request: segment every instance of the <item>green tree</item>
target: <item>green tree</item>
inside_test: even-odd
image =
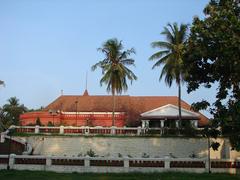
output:
[[[4,119],[5,121],[5,115],[3,110],[0,106],[0,132],[4,131],[6,128],[4,122],[5,124]]]
[[[194,105],[197,110],[209,108],[210,106],[210,111],[213,115],[213,123],[215,127],[220,126],[222,127],[222,133],[229,136],[233,148],[240,150],[240,72],[240,17],[240,5],[239,1],[233,0],[211,0],[204,10],[205,18],[202,20],[196,17],[194,19],[187,45],[187,50],[184,65],[188,75],[186,78],[188,88],[188,92],[195,91],[202,85],[209,89],[214,84],[218,85],[216,96],[216,101],[212,104],[211,104],[205,100],[194,104]]]
[[[107,86],[107,91],[112,93],[113,99],[112,123],[113,127],[115,124],[115,114],[114,116],[115,110],[115,96],[116,94],[120,94],[128,89],[127,81],[128,79],[132,83],[133,80],[137,80],[137,79],[136,75],[126,66],[130,66],[133,65],[134,67],[134,63],[135,59],[129,58],[130,55],[135,53],[135,50],[132,48],[128,50],[123,50],[123,48],[122,41],[118,41],[117,39],[109,39],[105,43],[104,42],[102,47],[97,49],[100,51],[104,54],[104,59],[92,66],[93,71],[97,69],[97,68],[101,68],[102,72],[102,77],[100,81],[100,85],[106,84]]]
[[[183,24],[182,24],[178,27],[177,23],[173,23],[173,25],[169,24],[164,29],[161,33],[161,34],[165,36],[166,40],[167,41],[155,41],[150,45],[154,48],[158,48],[161,50],[154,54],[148,59],[151,60],[156,60],[157,62],[153,65],[152,69],[153,69],[162,65],[164,65],[163,66],[159,79],[160,81],[165,75],[165,82],[170,88],[174,79],[178,87],[178,99],[179,117],[180,123],[182,119],[181,112],[181,83],[182,83],[184,79],[184,75],[183,60],[185,49],[185,44],[187,36],[187,25]]]
[[[18,125],[19,123],[19,118],[20,114],[21,114],[27,111],[27,109],[23,104],[21,105],[19,104],[19,100],[15,97],[10,97],[12,98],[8,99],[8,103],[3,106],[3,110],[5,115],[5,120],[8,125],[15,124],[13,125]]]

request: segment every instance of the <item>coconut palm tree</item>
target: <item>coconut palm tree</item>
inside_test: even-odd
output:
[[[22,104],[21,106],[19,103],[19,99],[18,99],[15,97],[10,97],[12,98],[8,99],[8,103],[3,106],[3,112],[4,110],[6,120],[9,125],[14,124],[14,125],[18,125],[19,121],[19,118],[20,114],[21,114],[27,111],[27,108]]]
[[[137,80],[137,78],[135,74],[126,66],[129,66],[134,65],[134,59],[128,57],[132,54],[135,54],[135,50],[132,48],[128,50],[123,50],[123,48],[122,41],[118,41],[117,39],[110,39],[105,42],[101,48],[98,48],[98,51],[102,52],[104,55],[104,59],[93,65],[92,68],[93,71],[97,69],[97,68],[101,68],[102,72],[102,77],[100,81],[100,85],[106,84],[107,86],[107,91],[112,93],[113,99],[112,121],[112,126],[116,125],[115,124],[115,115],[114,117],[115,109],[115,96],[116,94],[120,94],[128,89],[127,81],[128,79],[132,83],[133,80]]]
[[[173,23],[173,25],[171,24],[167,24],[167,25],[161,33],[161,34],[165,36],[166,40],[167,41],[155,41],[150,45],[154,48],[158,48],[161,50],[154,54],[148,59],[151,60],[156,60],[156,62],[153,66],[152,69],[153,69],[162,65],[164,65],[163,66],[159,79],[160,81],[165,75],[165,82],[170,88],[174,79],[178,87],[178,101],[179,117],[180,123],[182,119],[181,112],[181,83],[183,82],[184,78],[184,74],[183,63],[183,59],[185,44],[187,37],[187,25],[183,24],[182,24],[178,27],[177,23]]]

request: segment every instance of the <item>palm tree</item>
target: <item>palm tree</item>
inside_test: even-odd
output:
[[[100,51],[104,54],[105,58],[92,66],[92,70],[94,71],[95,70],[99,67],[102,71],[102,75],[103,75],[100,81],[100,85],[106,84],[107,86],[107,91],[112,93],[113,99],[112,121],[112,126],[116,125],[115,124],[115,115],[114,117],[115,109],[115,96],[116,94],[120,94],[128,89],[127,81],[128,79],[132,83],[133,80],[137,80],[137,79],[136,75],[126,66],[134,65],[134,59],[128,57],[132,54],[135,54],[135,50],[133,48],[124,51],[123,48],[122,41],[118,41],[117,39],[110,39],[105,42],[101,48],[98,48],[98,51]]]
[[[161,50],[152,55],[149,59],[150,60],[156,60],[157,62],[153,65],[152,69],[153,69],[159,66],[164,65],[163,66],[159,79],[160,81],[165,75],[165,82],[170,88],[174,79],[178,87],[178,99],[179,119],[180,123],[182,119],[181,112],[181,83],[183,82],[184,78],[183,59],[185,44],[187,36],[187,25],[183,24],[181,24],[179,28],[176,22],[172,24],[174,25],[168,24],[161,33],[161,34],[165,36],[166,40],[167,41],[157,41],[152,43],[151,46],[154,48],[160,48]]]
[[[8,99],[8,103],[3,106],[3,110],[5,114],[6,121],[7,121],[6,123],[10,125],[12,124],[17,125],[18,125],[19,121],[19,118],[20,114],[21,114],[27,111],[27,108],[22,104],[21,106],[19,103],[19,99],[18,99],[15,97],[10,97],[12,98]]]

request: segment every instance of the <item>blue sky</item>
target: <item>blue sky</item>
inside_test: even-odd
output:
[[[115,37],[123,41],[124,46],[127,48],[135,47],[137,53],[134,56],[136,67],[132,69],[138,77],[138,80],[129,86],[129,90],[124,94],[148,96],[161,95],[177,95],[177,89],[175,83],[170,89],[166,86],[164,81],[158,82],[160,69],[152,70],[153,62],[148,61],[149,56],[153,54],[157,50],[150,47],[150,43],[157,40],[164,40],[160,33],[168,22],[191,23],[194,16],[204,17],[202,11],[208,0],[133,0],[58,0],[0,0],[0,60],[1,64],[0,79],[6,81],[6,88],[0,87],[0,105],[4,104],[8,98],[15,96],[29,108],[37,108],[41,106],[45,106],[60,95],[62,89],[65,95],[81,95],[85,88],[85,84],[86,72],[88,72],[88,90],[91,95],[103,95],[107,94],[105,86],[100,87],[99,82],[101,75],[100,71],[91,72],[90,67],[102,58],[101,53],[96,50],[107,39]],[[215,89],[206,89],[202,88],[196,92],[188,95],[184,86],[183,89],[183,100],[191,103],[204,98],[213,102],[215,93]]]

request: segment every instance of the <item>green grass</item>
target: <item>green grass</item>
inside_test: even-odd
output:
[[[112,173],[104,173],[99,174],[95,173],[57,173],[53,172],[35,171],[19,171],[11,170],[9,171],[5,170],[1,170],[0,173],[0,179],[3,180],[32,180],[30,179],[37,180],[91,180],[147,180],[198,180],[202,179],[207,180],[226,180],[231,179],[236,180],[240,180],[240,176],[236,175],[224,174],[206,174],[184,173],[170,173],[172,172],[164,173],[120,173],[116,174]]]

